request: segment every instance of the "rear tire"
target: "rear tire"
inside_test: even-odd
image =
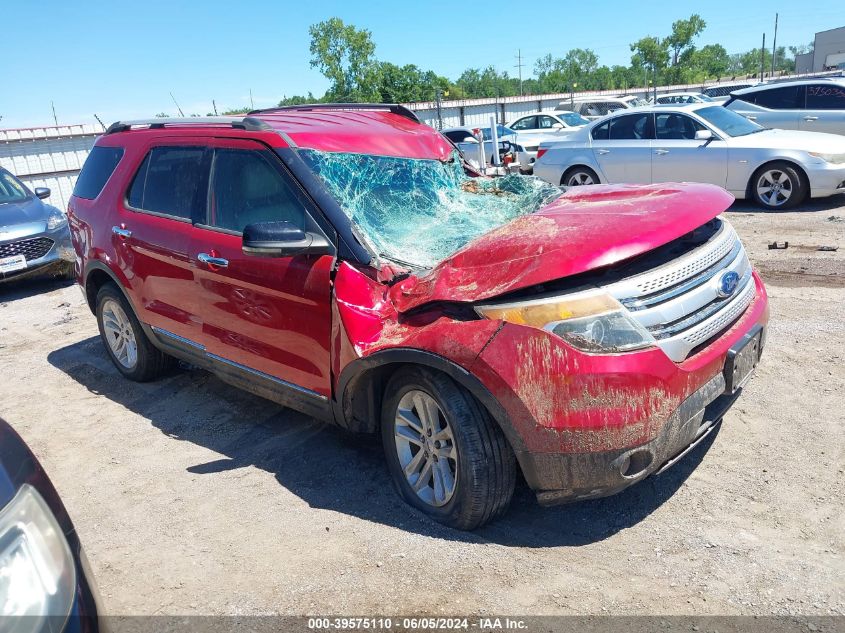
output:
[[[114,284],[107,283],[98,290],[96,304],[96,316],[102,341],[113,363],[126,378],[138,382],[145,382],[153,380],[163,375],[173,367],[175,360],[159,350],[150,342],[125,296]]]
[[[801,203],[807,197],[808,191],[807,181],[803,174],[792,164],[782,161],[778,161],[761,166],[753,175],[750,184],[750,188],[753,199],[758,204],[768,210],[787,210]]]
[[[470,393],[443,374],[416,367],[408,367],[398,371],[387,384],[382,409],[381,433],[389,471],[396,489],[406,502],[442,524],[461,530],[473,530],[500,515],[507,509],[513,494],[516,476],[515,457],[505,437],[487,412]]]
[[[569,169],[564,173],[561,179],[561,186],[565,186],[570,187],[600,184],[600,181],[596,173],[588,167],[584,166],[577,166]]]

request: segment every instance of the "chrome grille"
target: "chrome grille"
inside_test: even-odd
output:
[[[750,262],[735,231],[726,221],[722,221],[720,229],[709,241],[672,261],[648,271],[605,286],[605,290],[627,307],[633,317],[654,336],[659,347],[674,361],[681,362],[697,347],[717,335],[739,318],[754,298],[755,289]],[[731,270],[739,275],[739,283],[731,296],[723,297],[718,290],[723,275]]]
[[[55,242],[52,239],[44,237],[27,239],[3,244],[0,244],[0,258],[10,257],[23,254],[26,260],[29,261],[41,258],[49,252]]]

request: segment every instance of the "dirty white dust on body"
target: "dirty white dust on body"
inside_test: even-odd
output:
[[[123,379],[111,365],[99,341],[95,322],[76,287],[53,282],[0,287],[0,412],[28,441],[55,483],[79,531],[100,586],[106,612],[120,614],[485,614],[689,613],[702,614],[841,614],[845,612],[843,548],[845,441],[845,215],[841,197],[789,213],[766,214],[739,203],[728,214],[769,284],[772,318],[764,361],[714,438],[666,473],[612,498],[549,509],[538,508],[530,492],[520,490],[505,518],[471,535],[433,525],[403,504],[391,489],[376,440],[352,440],[342,432],[239,391],[198,370],[183,370],[155,384],[133,384]],[[790,241],[787,250],[768,250],[772,241]],[[834,253],[814,250],[822,245],[840,246]]]

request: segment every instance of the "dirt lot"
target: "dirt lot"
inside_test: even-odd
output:
[[[51,282],[0,288],[0,414],[19,430],[45,465],[76,523],[98,579],[106,612],[118,614],[598,614],[845,614],[845,317],[845,208],[842,197],[789,213],[766,214],[739,203],[729,213],[770,288],[772,321],[764,362],[717,434],[671,470],[612,498],[550,509],[539,508],[528,490],[519,490],[507,517],[473,534],[458,533],[430,523],[401,503],[390,487],[377,442],[350,438],[340,431],[231,388],[203,371],[184,369],[162,382],[140,385],[122,380],[102,350],[95,322],[75,285]],[[768,242],[789,241],[788,250],[767,250]],[[840,246],[837,252],[817,252],[820,245]]]

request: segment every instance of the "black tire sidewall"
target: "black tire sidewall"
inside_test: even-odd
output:
[[[594,180],[593,184],[599,184],[599,180],[597,175],[591,168],[581,166],[579,167],[574,167],[570,168],[562,175],[561,182],[561,186],[571,186],[567,184],[570,178],[575,174],[581,172],[589,175]],[[583,186],[582,184],[577,186]]]
[[[420,369],[405,369],[396,373],[389,383],[386,392],[391,395],[385,398],[382,409],[381,434],[387,463],[394,485],[402,498],[412,506],[440,522],[459,529],[473,529],[466,521],[472,504],[473,487],[479,483],[481,469],[473,462],[481,457],[470,452],[468,435],[476,432],[473,407],[467,401],[467,395],[449,377]],[[454,436],[457,453],[457,469],[455,490],[449,502],[439,507],[427,504],[414,492],[407,480],[400,464],[394,441],[394,425],[396,409],[403,395],[414,390],[422,391],[434,398],[447,420]]]
[[[788,210],[803,202],[807,194],[807,182],[799,170],[789,163],[785,162],[773,162],[762,166],[755,171],[752,177],[751,184],[751,191],[753,200],[767,211],[779,211]],[[776,170],[785,172],[793,183],[792,194],[789,199],[783,204],[779,206],[771,206],[765,203],[759,196],[757,192],[757,185],[759,180],[763,173],[772,170]]]
[[[139,381],[148,380],[146,368],[150,361],[150,344],[133,310],[128,301],[120,290],[112,284],[106,284],[97,292],[96,317],[102,342],[110,358],[115,366],[123,375],[132,380]],[[135,336],[137,352],[137,360],[134,367],[130,369],[124,367],[116,357],[108,342],[104,329],[102,313],[104,303],[108,300],[116,301],[121,307],[129,319]]]

